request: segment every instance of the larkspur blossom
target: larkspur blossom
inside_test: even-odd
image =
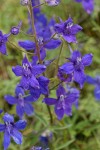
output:
[[[93,84],[95,87],[94,91],[94,95],[96,99],[96,100],[100,100],[100,76],[99,75],[94,78],[90,76],[88,76],[87,75],[86,80],[89,84]]]
[[[69,43],[74,42],[72,43],[76,43],[77,42],[76,38],[76,34],[82,30],[82,27],[81,26],[77,24],[73,24],[73,21],[71,17],[69,17],[68,20],[67,19],[64,23],[60,18],[60,23],[55,24],[55,28],[56,34],[57,32],[60,36],[61,34],[63,38]]]
[[[93,55],[91,54],[87,54],[82,57],[80,52],[77,50],[76,50],[72,53],[71,58],[68,58],[69,61],[71,61],[64,64],[59,68],[60,72],[68,74],[72,74],[74,81],[80,84],[81,89],[82,88],[84,83],[86,79],[86,76],[84,72],[85,67],[90,65],[92,62]]]
[[[76,101],[76,95],[72,93],[71,94],[67,94],[66,91],[63,86],[60,85],[57,90],[56,92],[57,98],[58,99],[52,98],[44,98],[43,102],[44,102],[48,105],[55,105],[55,109],[54,107],[55,111],[55,115],[56,114],[58,119],[61,120],[63,117],[65,113],[66,115],[71,116],[72,114],[72,106]]]
[[[8,40],[8,36],[9,37],[11,33],[7,34],[4,34],[4,36],[1,30],[0,33],[0,52],[5,55],[7,54],[6,44]]]
[[[45,0],[46,3],[50,6],[55,6],[59,5],[60,1],[61,0]]]
[[[24,88],[26,90],[30,89],[28,88],[31,87],[40,89],[39,88],[39,84],[37,79],[35,78],[46,70],[46,66],[44,65],[39,64],[35,65],[32,65],[32,63],[30,63],[26,57],[27,56],[25,56],[22,62],[22,66],[17,65],[17,66],[12,68],[12,69],[16,76],[22,76],[20,83],[20,86]]]
[[[49,26],[42,29],[40,28],[41,29],[40,31],[38,27],[37,33],[38,37],[38,43],[40,50],[41,59],[42,59],[43,61],[46,56],[46,50],[53,50],[57,48],[61,45],[61,40],[53,38],[51,39],[52,36],[54,32],[53,33],[52,24],[53,24],[51,21]],[[19,46],[25,49],[26,50],[34,50],[35,54],[36,52],[36,46],[35,42],[28,40],[24,40],[26,41],[20,41],[18,42]]]
[[[20,118],[21,120],[25,112],[28,116],[29,116],[33,114],[34,110],[33,106],[32,106],[31,102],[35,102],[39,97],[39,96],[35,94],[34,98],[32,95],[31,95],[24,97],[25,95],[24,90],[19,86],[17,86],[15,90],[15,96],[7,95],[6,94],[5,99],[9,104],[14,105],[15,103],[16,107],[16,112],[17,114]]]
[[[4,143],[3,141],[4,150],[7,150],[8,146],[9,148],[11,137],[12,137],[14,141],[18,144],[22,144],[22,138],[23,140],[22,134],[17,130],[23,130],[26,126],[26,121],[24,120],[20,120],[15,123],[14,122],[14,117],[11,115],[7,113],[5,113],[5,115],[3,117],[4,124],[0,124],[0,132],[4,132]]]
[[[22,26],[22,21],[20,21],[18,25],[19,26],[13,26],[10,31],[11,33],[11,34],[15,35],[19,34],[21,26]]]
[[[74,1],[82,3],[82,5],[85,11],[89,14],[91,14],[93,12],[94,8],[94,0],[76,0]]]

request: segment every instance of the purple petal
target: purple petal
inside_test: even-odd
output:
[[[30,82],[30,86],[34,88],[39,89],[39,83],[37,79],[36,79],[33,75],[29,81]]]
[[[63,32],[64,24],[65,23],[61,23],[59,24],[55,24],[55,31],[58,33],[62,33]]]
[[[29,88],[29,80],[25,77],[23,76],[21,80],[20,81],[20,86],[26,90],[30,89]]]
[[[58,109],[56,104],[55,107],[55,114],[56,114],[58,119],[61,120],[63,118],[64,114],[64,109],[60,108],[62,109]]]
[[[60,70],[63,71],[67,73],[67,74],[71,74],[74,70],[74,68],[73,63],[69,62],[68,62],[64,64],[58,69],[62,69]]]
[[[86,76],[86,82],[88,82],[90,84],[96,84],[96,80],[90,76]]]
[[[72,110],[71,106],[69,106],[67,105],[65,110],[64,111],[67,116],[72,116]]]
[[[49,79],[43,76],[41,76],[38,78],[39,86],[40,84],[40,89],[42,94],[47,95],[48,93],[48,89]]]
[[[5,128],[5,125],[4,124],[0,124],[0,132],[4,132]]]
[[[51,39],[44,47],[49,50],[52,50],[58,48],[60,46],[61,42],[60,40]]]
[[[7,95],[4,97],[7,102],[12,105],[17,103],[17,99],[14,97],[10,95]]]
[[[13,124],[14,120],[14,117],[11,115],[7,113],[5,113],[5,115],[3,117],[4,122],[12,122]]]
[[[81,58],[81,53],[77,50],[75,50],[72,54],[71,59],[73,62],[77,60],[77,58]]]
[[[57,99],[51,98],[44,98],[43,102],[44,102],[48,105],[55,105],[57,103]]]
[[[16,76],[22,76],[22,66],[17,65],[16,67],[12,67],[12,71],[14,72]]]
[[[33,65],[32,72],[34,75],[35,76],[36,76],[43,73],[46,69],[46,66],[44,65],[39,64],[34,66]]]
[[[96,99],[99,100],[100,100],[100,86],[96,86],[96,88],[94,90],[94,94]]]
[[[44,60],[46,56],[46,50],[43,48],[40,49],[40,54],[41,60]]]
[[[20,120],[15,123],[15,128],[19,129],[17,130],[22,130],[26,127],[27,123],[25,120]]]
[[[30,64],[27,57],[26,58],[26,54],[25,57],[23,59],[22,64],[28,64],[30,67]]]
[[[5,130],[4,135],[4,141],[3,142],[4,150],[7,150],[8,146],[9,148],[10,142],[10,135],[7,130]]]
[[[68,103],[71,104],[75,103],[77,99],[77,94],[75,93],[71,93],[70,95],[69,93],[65,99],[67,105]]]
[[[29,116],[33,114],[34,110],[32,105],[29,103],[25,103],[24,108],[25,113]]]
[[[5,55],[7,54],[6,49],[6,45],[4,44],[3,43],[0,47],[0,52]]]
[[[82,88],[84,83],[86,79],[86,76],[83,71],[75,71],[74,74],[74,80],[78,83],[80,84],[80,88]]]
[[[38,100],[39,96],[40,98],[41,93],[40,89],[30,88],[30,91],[31,95],[25,98],[25,101],[28,102],[36,102],[34,101]]]
[[[63,37],[65,40],[66,41],[69,43],[74,42],[72,43],[77,43],[77,41],[75,35],[63,35]]]
[[[66,93],[66,92],[63,86],[60,85],[57,90],[56,93],[57,97],[59,98],[61,95],[65,95]]]
[[[72,26],[71,29],[72,34],[76,34],[82,30],[83,29],[80,25],[76,24]]]
[[[85,54],[87,55],[83,56],[82,61],[83,65],[85,66],[89,66],[92,62],[93,55],[91,54]]]
[[[32,95],[30,95],[24,98],[24,99],[26,103],[29,102],[35,102],[38,98],[37,99],[35,93],[36,95],[35,91],[34,93],[35,97]],[[36,89],[35,89],[36,92],[38,90]],[[34,88],[33,90],[34,91]]]
[[[24,94],[24,91],[22,87],[19,86],[21,85],[17,85],[15,91],[16,96],[20,96],[18,95],[20,94],[24,96],[25,92]]]
[[[21,133],[15,128],[13,128],[10,134],[11,134],[11,136],[15,142],[15,143],[20,144],[22,144],[22,140],[23,138]]]
[[[88,0],[83,0],[82,3],[84,10],[89,14],[91,14],[93,12],[94,8],[94,0],[90,0],[86,1]]]
[[[24,109],[21,105],[17,104],[16,107],[16,112],[17,114],[20,118],[21,120],[24,114]]]
[[[33,56],[32,59],[32,66],[36,65],[37,61],[38,61],[38,57],[37,56]]]
[[[25,41],[20,41],[18,42],[19,46],[27,50],[34,50],[35,48],[36,47],[34,42],[27,40]]]

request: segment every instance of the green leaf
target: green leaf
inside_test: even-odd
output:
[[[66,143],[64,143],[55,149],[56,150],[60,150],[66,148],[76,140],[74,139],[71,140]]]

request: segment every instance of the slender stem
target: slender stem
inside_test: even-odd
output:
[[[47,3],[44,3],[46,2],[42,3],[38,5],[31,7],[34,8],[32,9],[37,8]]]
[[[32,4],[31,0],[30,1],[30,5],[29,6],[31,18],[32,25],[33,35],[34,33],[34,38],[36,45],[36,51],[39,61],[40,64],[42,64],[41,58],[40,55],[40,51],[38,43],[36,31],[35,26],[34,14],[33,11]]]
[[[20,33],[24,34],[25,35],[30,37],[34,37],[34,35],[28,34],[21,30],[20,29]]]
[[[18,50],[19,50],[23,52],[31,55],[35,55],[35,54],[28,52],[20,48],[13,43],[8,40],[9,44],[14,47]]]
[[[60,85],[60,84],[64,82],[65,81],[62,81],[60,82],[52,88],[51,87],[50,91],[54,89]]]
[[[57,61],[57,65],[56,72],[58,72],[59,64],[61,54],[63,47],[63,40],[61,46],[60,50]]]
[[[56,34],[55,32],[50,38],[50,39],[43,43],[41,46],[43,46],[49,42],[50,42],[51,38],[52,40]]]
[[[50,122],[51,126],[53,123],[53,119],[50,107],[47,105],[46,104],[50,117]]]

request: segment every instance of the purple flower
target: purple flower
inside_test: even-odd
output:
[[[27,56],[25,56],[22,62],[22,66],[17,65],[17,66],[12,68],[12,69],[16,76],[22,76],[20,83],[20,86],[24,88],[26,90],[30,89],[28,88],[31,87],[40,89],[39,88],[39,84],[36,78],[36,77],[42,73],[46,70],[46,66],[40,64],[34,65],[31,64],[33,63],[30,63],[26,57]]]
[[[94,0],[74,0],[77,2],[81,2],[84,9],[88,14],[91,14],[93,12],[94,8]]]
[[[64,114],[68,115],[69,116],[73,115],[72,114],[72,106],[76,101],[76,95],[72,93],[70,94],[66,93],[65,88],[64,90],[63,86],[59,86],[56,93],[57,97],[57,99],[53,98],[44,98],[43,102],[44,102],[48,105],[55,105],[55,112],[59,120],[63,118]]]
[[[55,6],[59,5],[60,1],[61,0],[45,0],[46,3],[50,6]]]
[[[48,95],[49,91],[48,87],[49,81],[49,79],[43,76],[41,76],[37,78],[39,85],[40,88],[39,89],[31,88],[32,87],[29,88],[30,92],[30,93],[32,96],[33,97],[36,99],[38,99],[39,98],[41,94],[46,95]]]
[[[76,100],[75,105],[77,109],[78,107],[78,103],[80,95],[80,91],[76,88],[72,87],[67,84],[66,87],[68,92],[66,93],[70,94],[68,93],[72,93],[76,95]]]
[[[4,36],[1,30],[0,32],[0,52],[5,55],[7,54],[6,46],[7,40],[8,42],[8,37],[10,36],[10,32],[9,34],[4,34]]]
[[[2,108],[1,110],[0,108],[0,115],[3,111]]]
[[[23,130],[26,126],[26,121],[24,120],[20,120],[15,123],[14,124],[14,119],[12,115],[10,115],[7,113],[6,112],[3,118],[4,124],[0,124],[0,132],[4,132],[4,143],[3,141],[4,150],[8,150],[6,149],[8,148],[10,144],[11,138],[12,137],[14,141],[18,144],[22,144],[22,138],[23,140],[22,134],[17,130]]]
[[[86,80],[89,84],[93,84],[95,87],[94,91],[94,95],[96,99],[96,100],[100,100],[100,76],[95,76],[97,77],[93,78],[89,76],[88,77],[87,75]]]
[[[40,33],[38,30],[38,43],[40,50],[41,59],[42,59],[43,61],[46,56],[46,48],[48,50],[52,50],[58,48],[60,46],[61,42],[61,40],[57,39],[51,39],[52,34],[50,28],[45,28],[45,29],[40,31]],[[19,46],[20,46],[25,49],[28,50],[34,50],[36,54],[36,46],[35,42],[27,40],[25,41],[20,41],[18,42]]]
[[[64,23],[61,19],[60,22],[60,23],[55,24],[55,30],[57,33],[62,35],[65,40],[69,43],[74,42],[72,43],[76,43],[77,42],[76,38],[76,34],[82,30],[82,27],[77,24],[73,24],[73,21],[71,17],[69,17],[68,20],[67,19]]]
[[[74,81],[80,84],[81,89],[82,88],[84,83],[86,79],[86,76],[84,72],[85,67],[90,65],[92,62],[93,55],[91,54],[87,54],[82,57],[80,52],[76,50],[72,53],[72,54],[71,58],[68,58],[69,61],[71,61],[64,64],[59,68],[60,70],[61,71],[67,74],[72,74],[73,76]]]
[[[15,103],[16,107],[16,112],[21,119],[22,119],[22,118],[25,112],[28,116],[32,115],[34,110],[32,105],[31,102],[34,102],[39,98],[36,94],[34,98],[32,95],[30,95],[26,97],[25,96],[24,90],[20,87],[18,85],[15,90],[15,96],[7,95],[6,94],[5,99],[9,104],[14,105]]]
[[[15,35],[19,34],[21,26],[22,26],[22,21],[20,21],[18,25],[19,26],[16,26],[12,27],[10,31],[11,33],[11,34]]]

